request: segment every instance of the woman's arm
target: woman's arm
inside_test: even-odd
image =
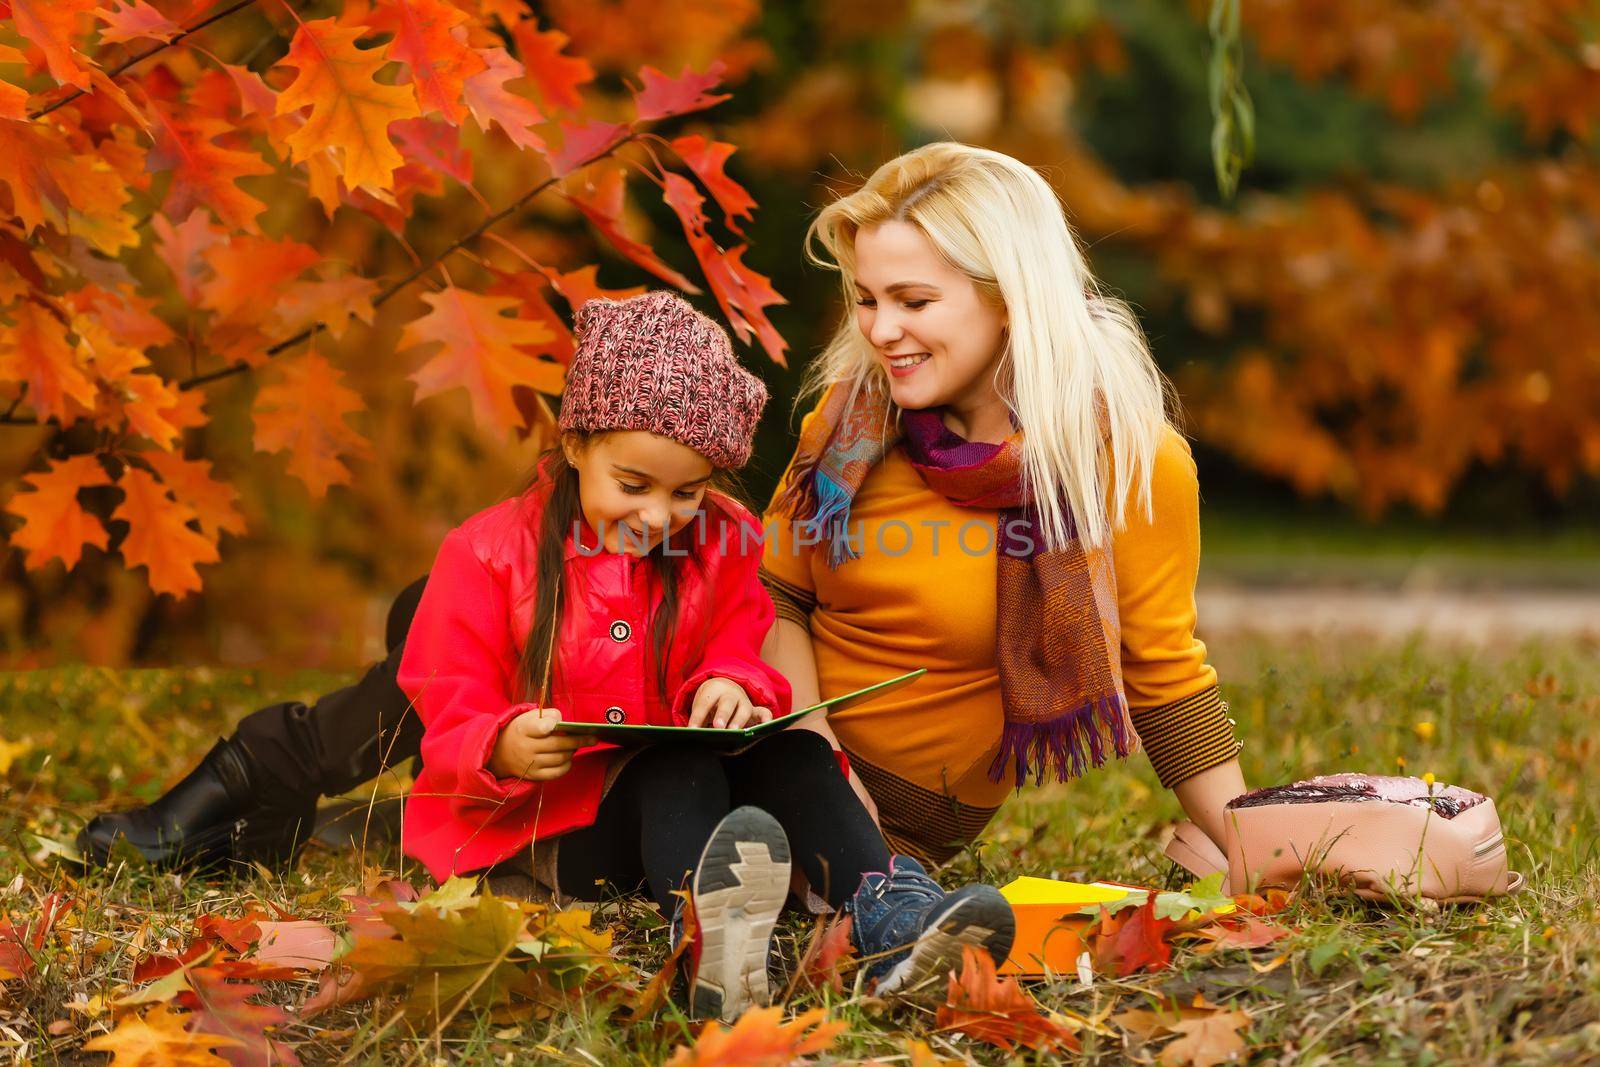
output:
[[[1239,761],[1235,758],[1205,770],[1174,785],[1173,791],[1186,813],[1217,845],[1220,850],[1226,851],[1225,828],[1225,806],[1228,801],[1247,791]]]
[[[820,688],[809,630],[791,619],[778,617],[769,631],[762,650],[763,659],[788,679],[794,696],[794,706],[799,709],[821,702]],[[799,720],[788,729],[809,729],[822,735],[837,752],[841,747],[827,720],[826,710],[819,710]],[[878,817],[877,807],[853,769],[848,774],[848,781],[876,822]]]

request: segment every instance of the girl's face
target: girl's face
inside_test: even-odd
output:
[[[577,470],[581,508],[588,525],[599,534],[605,550],[641,556],[695,519],[714,468],[703,455],[672,439],[642,431],[616,431],[583,438],[573,434],[564,435],[562,445],[568,461]]]
[[[854,246],[858,328],[872,346],[888,376],[891,400],[903,409],[915,410],[941,406],[971,412],[1001,401],[992,381],[1002,350],[1006,318],[1004,309],[984,298],[974,283],[939,254],[918,226],[893,220],[857,232]]]

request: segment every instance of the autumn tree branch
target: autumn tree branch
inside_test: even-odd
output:
[[[502,221],[520,211],[541,194],[562,180],[564,175],[546,179],[460,236],[449,245],[382,290],[372,301],[374,307],[380,306],[435,267],[447,257],[464,248]],[[215,371],[181,380],[176,386],[181,390],[188,390],[248,371],[254,365],[240,361]],[[312,337],[325,327],[319,322],[282,341],[276,343],[266,350],[266,357],[273,357]],[[612,155],[625,145],[638,139],[639,134],[630,132],[627,136],[573,168],[573,172]],[[17,418],[8,413],[0,417],[0,425],[39,425],[38,418]]]
[[[213,23],[255,3],[257,0],[239,0],[230,6],[209,16],[192,26],[185,29],[168,41],[159,43],[128,59],[106,73],[107,77],[114,79],[136,64],[157,54]],[[88,91],[74,88],[73,92],[28,115],[29,120],[35,120],[85,95]]]

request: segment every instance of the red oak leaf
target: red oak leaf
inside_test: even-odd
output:
[[[729,94],[710,94],[709,90],[720,84],[726,66],[720,60],[712,63],[704,74],[694,73],[687,65],[677,78],[670,78],[652,66],[646,65],[639,71],[642,85],[634,92],[637,118],[641,121],[651,121],[705,109],[730,98]]]
[[[756,202],[746,189],[727,175],[723,168],[736,149],[734,145],[723,142],[711,141],[699,134],[677,137],[671,143],[673,148],[711,194],[723,211],[727,225],[736,233],[744,233],[736,221],[737,217],[752,219]]]
[[[583,103],[578,88],[594,79],[594,70],[585,58],[561,54],[569,39],[567,35],[557,30],[540,31],[535,20],[523,20],[513,27],[512,34],[522,63],[546,104],[552,108],[569,111],[578,111]]]
[[[501,47],[480,50],[486,65],[484,69],[467,80],[464,86],[464,98],[480,128],[488,132],[491,122],[497,124],[511,141],[520,147],[543,153],[547,147],[543,138],[531,128],[544,121],[544,115],[532,101],[507,89],[505,83],[525,76],[526,72],[522,64]]]
[[[384,85],[374,78],[387,59],[383,48],[358,49],[355,42],[366,33],[362,26],[339,26],[333,18],[301,22],[281,65],[297,69],[295,80],[278,96],[276,107],[279,116],[309,108],[305,122],[284,140],[296,161],[303,162],[332,147],[339,153],[342,165],[338,174],[350,189],[390,190],[394,171],[404,162],[387,134],[390,123],[419,115],[415,91],[409,86]]]
[[[555,175],[561,178],[602,156],[630,135],[630,128],[624,125],[596,120],[583,123],[560,122],[563,140],[562,149],[550,157],[550,164]]]
[[[96,16],[107,25],[101,32],[101,40],[110,43],[122,43],[141,38],[168,42],[182,32],[182,27],[142,0],[110,0],[110,5],[96,10]]]
[[[484,71],[487,65],[483,56],[465,42],[465,29],[457,29],[469,20],[467,14],[444,0],[378,0],[370,19],[370,30],[395,34],[388,55],[409,68],[423,114],[438,111],[451,123],[458,125],[466,114],[463,98],[464,81]]]
[[[194,509],[173,499],[164,485],[148,472],[130,466],[116,484],[125,492],[123,501],[112,514],[112,519],[127,522],[129,529],[119,548],[128,567],[145,566],[151,589],[180,599],[202,588],[196,565],[215,562],[220,558],[214,541],[189,527],[188,523],[198,517]]]
[[[665,263],[646,245],[631,238],[621,231],[621,219],[625,202],[625,176],[621,169],[609,168],[597,179],[589,181],[581,192],[568,193],[569,199],[601,232],[616,250],[633,262],[669,284],[691,293],[700,291],[689,279]]]
[[[1035,1050],[1066,1049],[1077,1052],[1081,1045],[1066,1026],[1041,1014],[1036,1003],[1023,991],[1015,978],[999,978],[994,963],[987,951],[968,945],[963,947],[963,960],[959,978],[953,973],[949,979],[946,1003],[937,1010],[936,1025],[942,1031],[956,1031],[1008,1050],[1019,1044]]]

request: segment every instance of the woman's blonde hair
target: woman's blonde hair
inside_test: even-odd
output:
[[[807,232],[806,249],[811,262],[839,271],[847,305],[839,328],[808,374],[802,398],[838,382],[851,391],[888,389],[884,371],[854,321],[856,232],[894,219],[916,225],[945,259],[972,280],[982,295],[1005,307],[1008,320],[1005,346],[996,371],[996,386],[1024,430],[1024,472],[1047,546],[1061,546],[1075,533],[1088,545],[1104,544],[1134,502],[1149,516],[1154,455],[1167,425],[1168,384],[1154,362],[1135,317],[1124,302],[1102,294],[1067,223],[1061,202],[1039,174],[1013,157],[964,144],[944,142],[927,145],[884,163],[858,190],[824,207]],[[1116,518],[1108,521],[1108,500]]]

